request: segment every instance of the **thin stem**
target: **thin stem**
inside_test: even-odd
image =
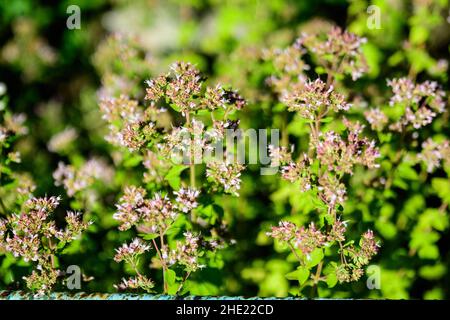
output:
[[[132,259],[129,261],[132,267],[137,275],[142,277],[142,275],[140,273],[137,264],[138,266],[138,261],[134,261],[134,259]]]
[[[282,130],[281,145],[285,147],[287,147],[289,143],[289,135],[286,129],[287,125],[287,116],[286,112],[284,112],[282,118]]]
[[[314,284],[312,288],[312,296],[314,296],[316,292],[317,288],[317,285],[319,281],[322,270],[323,265],[323,261],[321,261],[318,266],[317,269],[316,273],[313,280]]]
[[[191,188],[195,188],[196,182],[195,164],[194,161],[194,154],[193,145],[195,144],[191,144],[190,157],[189,161],[190,171],[190,184]],[[186,112],[186,124],[188,128],[191,128],[191,124],[190,113],[188,112]]]
[[[181,283],[180,284],[179,288],[177,290],[176,294],[177,296],[183,287],[186,281],[189,277],[191,273],[191,271],[188,271],[185,275]]]
[[[162,255],[159,249],[155,240],[156,239],[152,239],[153,244],[157,252],[159,258],[161,262],[163,270],[163,275],[164,291],[165,295],[168,291],[168,287],[166,279],[166,272],[167,266],[164,259],[163,260]],[[161,240],[161,246],[163,246],[163,240]]]
[[[190,166],[190,184],[191,188],[195,188],[196,184],[195,179],[196,181],[195,164],[191,163]]]
[[[50,255],[51,264],[52,268],[55,268],[56,266],[54,251],[55,247],[53,242],[51,238],[48,238],[48,243],[51,254]]]
[[[343,248],[342,243],[341,241],[338,241],[340,248],[341,259],[341,263],[345,264],[346,266],[347,264],[347,262],[345,256],[343,252]]]
[[[303,263],[301,259],[290,242],[288,242],[288,245],[292,252],[295,256],[299,262],[301,266]]]

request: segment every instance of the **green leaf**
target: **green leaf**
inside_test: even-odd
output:
[[[418,180],[419,177],[416,171],[407,164],[405,163],[401,163],[397,168],[397,172],[398,176],[404,179],[413,180]]]
[[[300,285],[301,285],[309,278],[310,272],[306,267],[302,266],[300,266],[294,271],[287,274],[286,273],[286,278],[289,280],[295,280],[299,281]]]
[[[169,285],[171,285],[175,284],[176,280],[176,272],[170,269],[168,269],[165,274],[166,280]]]
[[[320,248],[316,248],[316,249],[312,251],[310,255],[307,257],[307,261],[306,263],[308,268],[311,268],[317,265],[322,261],[324,257],[324,253],[322,249]]]
[[[321,119],[320,122],[324,123],[328,123],[334,120],[336,120],[332,117],[328,117]]]
[[[450,180],[443,178],[435,178],[433,179],[432,180],[432,186],[437,195],[442,199],[445,203],[450,204]]]
[[[166,232],[165,235],[172,235],[176,234],[175,235],[179,233],[182,229],[178,227],[172,227],[174,226],[170,227]]]
[[[181,108],[178,106],[174,104],[170,104],[170,107],[174,110],[178,112],[181,112]]]
[[[138,155],[133,155],[126,158],[123,163],[123,166],[127,168],[135,167],[141,163],[143,159],[143,157]]]
[[[410,35],[410,40],[412,44],[421,44],[425,42],[428,38],[429,34],[428,29],[421,25],[416,25],[411,28]]]
[[[183,171],[189,167],[185,165],[174,165],[165,176],[165,179],[174,190],[178,190],[180,188],[181,184],[181,180],[180,176]]]
[[[326,282],[329,288],[332,288],[337,284],[338,280],[335,272],[330,272],[326,277]]]
[[[158,237],[159,235],[155,233],[139,233],[138,236],[145,240],[149,241],[154,239]]]

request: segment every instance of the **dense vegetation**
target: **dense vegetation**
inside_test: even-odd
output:
[[[286,296],[348,298],[410,298],[441,299],[450,298],[450,236],[449,231],[450,169],[448,57],[450,49],[449,0],[325,0],[321,1],[191,0],[148,1],[102,0],[61,1],[57,6],[48,1],[19,0],[0,4],[0,290],[27,289],[42,295],[50,291],[129,292],[205,295]],[[247,143],[244,161],[239,161],[239,150],[227,134],[266,129],[268,144]],[[73,12],[66,9],[75,3],[81,9],[80,29],[68,29],[66,22]],[[71,276],[78,267],[82,274],[80,287],[73,285]],[[225,151],[219,160],[210,153],[218,147]]]

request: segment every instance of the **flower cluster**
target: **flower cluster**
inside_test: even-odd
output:
[[[362,45],[366,42],[366,38],[361,38],[356,35],[338,27],[333,27],[327,35],[325,40],[316,35],[304,35],[302,39],[303,45],[319,59],[318,63],[326,69],[327,74],[346,74],[351,75],[352,79],[356,80],[369,70],[366,61],[362,52]]]
[[[332,86],[328,87],[324,82],[317,78],[315,81],[310,81],[305,84],[301,91],[285,92],[281,97],[280,101],[287,105],[289,111],[296,111],[304,118],[312,120],[318,117],[318,113],[326,112],[328,110],[333,110],[337,112],[341,110],[348,110],[350,105],[345,102],[345,97],[342,95],[334,91]]]
[[[238,192],[240,188],[241,180],[240,176],[245,167],[239,163],[230,162],[210,161],[207,165],[206,175],[211,182],[217,187],[222,187],[224,192],[237,196],[239,196]]]
[[[272,61],[276,73],[267,79],[267,83],[271,86],[278,95],[282,95],[290,92],[294,92],[303,88],[305,81],[304,71],[309,70],[309,66],[303,61],[302,57],[306,51],[302,46],[301,39],[298,39],[294,44],[284,49],[275,48],[270,50],[264,50],[262,55],[264,60]]]
[[[366,119],[371,126],[371,130],[381,131],[384,129],[389,120],[385,113],[380,110],[380,108],[374,108],[369,110],[364,113]]]
[[[410,125],[415,129],[418,129],[431,123],[434,118],[440,113],[444,112],[445,108],[445,93],[439,89],[437,82],[427,81],[417,84],[408,78],[400,78],[396,79],[388,80],[388,86],[391,87],[394,95],[391,98],[389,103],[391,107],[398,106],[404,110],[402,117],[388,127],[391,130],[400,132]]]
[[[83,222],[82,217],[80,213],[68,212],[65,218],[67,226],[63,229],[58,229],[54,220],[51,220],[51,215],[60,203],[60,197],[50,197],[48,198],[31,198],[25,204],[24,213],[10,215],[6,220],[0,220],[0,247],[2,247],[16,257],[20,257],[27,261],[31,261],[37,264],[36,270],[29,276],[25,278],[28,287],[32,290],[36,291],[41,294],[50,290],[56,282],[58,274],[54,260],[55,255],[68,243],[75,239],[88,228],[91,222]]]
[[[191,63],[177,62],[172,65],[170,72],[161,74],[146,82],[147,87],[145,98],[147,107],[141,107],[139,102],[124,95],[114,98],[103,99],[100,104],[104,119],[109,123],[110,133],[107,139],[116,144],[128,147],[131,152],[141,154],[144,166],[147,170],[144,174],[144,181],[152,185],[146,189],[135,186],[128,186],[116,205],[117,209],[113,216],[119,223],[119,230],[123,231],[135,227],[145,241],[151,240],[157,257],[152,260],[152,266],[163,271],[163,293],[172,292],[167,276],[168,272],[174,272],[171,267],[176,264],[181,265],[186,273],[178,287],[182,288],[190,273],[202,268],[201,257],[206,251],[211,252],[218,248],[221,241],[215,239],[218,235],[213,227],[209,230],[210,234],[204,237],[188,232],[195,225],[200,228],[207,228],[209,222],[201,218],[201,211],[206,209],[198,202],[201,190],[196,188],[196,165],[206,161],[206,176],[210,184],[209,193],[218,191],[238,196],[241,181],[240,177],[243,165],[215,158],[211,160],[207,155],[212,154],[215,147],[226,145],[225,134],[228,130],[236,130],[240,120],[229,119],[235,112],[243,108],[246,102],[236,91],[218,84],[211,86],[204,86],[205,80],[199,71]],[[145,251],[142,242],[131,248],[134,242],[117,250],[115,261],[125,261],[134,266],[137,277],[123,280],[116,288],[152,290],[153,283],[141,274],[135,259]],[[190,174],[189,187],[182,181],[181,172],[189,167]],[[168,235],[175,232],[179,237],[178,228],[183,230],[184,240]],[[176,123],[171,123],[173,111],[181,113],[182,118],[174,116]],[[209,112],[211,119],[209,123],[200,118]],[[164,113],[168,122],[160,125],[160,120]],[[147,198],[147,190],[152,190],[152,198]],[[170,186],[172,190],[156,192]]]
[[[440,167],[442,160],[446,166],[450,165],[450,144],[448,140],[443,141],[439,144],[430,138],[423,142],[422,146],[422,150],[417,156],[418,160],[422,161],[426,166],[429,173],[433,172],[435,169]]]
[[[163,258],[166,257],[166,260],[169,265],[173,265],[176,263],[183,266],[188,273],[196,271],[205,267],[206,266],[199,263],[199,258],[202,253],[201,248],[206,246],[206,244],[202,244],[199,236],[195,235],[190,232],[183,233],[184,239],[183,241],[177,241],[174,249],[169,251],[165,248],[162,249],[163,255],[162,253]]]
[[[359,248],[357,248],[353,245],[347,246],[341,249],[341,253],[343,254],[342,258],[341,258],[344,263],[342,263],[336,267],[336,272],[337,280],[342,283],[345,282],[350,282],[359,280],[364,273],[363,267],[369,264],[371,258],[376,255],[379,249],[379,244],[375,241],[373,232],[369,230],[362,235],[359,244]],[[348,262],[347,259],[351,259]]]
[[[182,212],[187,213],[198,206],[197,199],[200,193],[200,191],[190,188],[182,188],[178,191],[173,193],[178,197],[176,198],[177,206]]]
[[[152,199],[145,199],[146,191],[140,187],[130,186],[125,188],[123,196],[119,199],[119,203],[116,205],[117,211],[113,217],[122,224],[118,228],[123,231],[139,225],[147,226],[146,231],[153,233],[163,233],[167,230],[177,217],[180,212],[188,213],[197,206],[196,199],[199,195],[199,191],[181,189],[176,193],[177,197],[177,204],[173,204],[167,195],[162,195],[159,193],[155,193]]]
[[[102,159],[92,158],[86,162],[79,168],[77,168],[72,165],[67,165],[62,162],[59,162],[58,167],[53,174],[56,186],[64,186],[68,196],[72,197],[79,192],[87,189],[96,181],[101,181],[105,183],[108,183],[112,181],[114,173],[113,169]]]
[[[137,276],[126,279],[124,278],[123,277],[122,282],[117,285],[114,285],[115,288],[120,291],[133,290],[141,289],[149,293],[153,292],[153,289],[155,285],[153,281],[145,276],[141,274],[138,274]]]
[[[281,173],[283,178],[293,183],[298,181],[300,184],[300,189],[305,192],[311,189],[313,181],[313,179],[310,168],[312,161],[307,154],[303,154],[299,161],[295,162],[291,161],[286,165],[281,168]]]
[[[138,101],[130,99],[129,96],[121,95],[117,98],[102,98],[100,102],[100,108],[103,113],[103,119],[107,121],[109,125],[110,133],[105,139],[113,144],[127,148],[131,151],[138,150],[151,140],[156,133],[156,121],[155,116],[166,110],[162,109],[157,109],[154,105],[150,105],[145,111],[138,105]]]
[[[133,265],[137,264],[137,258],[144,253],[150,250],[150,246],[143,243],[139,238],[135,238],[130,244],[123,244],[120,248],[116,249],[116,254],[114,260],[117,262],[125,261]]]
[[[273,167],[282,164],[281,174],[284,179],[299,185],[302,192],[307,193],[305,197],[314,197],[323,204],[317,206],[317,210],[325,219],[316,224],[311,222],[308,227],[298,226],[291,222],[281,221],[278,227],[273,227],[267,235],[287,245],[303,267],[307,266],[314,252],[322,252],[335,244],[339,246],[337,250],[341,258],[341,264],[329,263],[334,269],[336,278],[342,282],[359,280],[363,268],[377,251],[377,246],[373,239],[373,233],[369,231],[363,235],[358,249],[346,240],[347,223],[340,218],[338,214],[347,199],[347,189],[344,183],[344,175],[353,175],[355,165],[361,165],[371,169],[380,167],[376,161],[381,156],[374,142],[363,135],[364,126],[357,122],[352,122],[343,117],[342,122],[346,130],[341,131],[325,130],[320,126],[328,112],[347,111],[350,107],[344,95],[335,91],[336,77],[349,73],[353,79],[358,79],[367,68],[360,48],[364,40],[348,32],[333,28],[325,41],[318,37],[304,36],[297,44],[303,46],[316,57],[321,67],[326,70],[327,76],[326,83],[319,78],[313,81],[306,80],[303,74],[304,66],[300,63],[294,63],[293,68],[298,74],[297,80],[291,75],[289,70],[285,70],[285,78],[278,74],[275,91],[280,92],[278,100],[287,106],[288,111],[297,112],[301,117],[306,119],[310,129],[309,148],[295,159],[286,146],[268,148]],[[379,109],[365,115],[371,119],[372,127],[381,128],[388,122]],[[317,268],[311,282],[314,287],[320,280],[325,257],[318,262],[314,262]],[[341,275],[345,272],[349,274],[348,279]],[[282,84],[280,79],[291,79]],[[348,256],[353,260],[350,262],[345,261]],[[295,54],[301,56],[300,51]],[[291,58],[295,55],[290,53]],[[283,90],[279,90],[282,85]]]
[[[365,137],[360,137],[364,126],[358,122],[352,123],[344,118],[344,123],[348,130],[348,134],[347,141],[343,141],[342,137],[331,131],[319,135],[319,141],[316,146],[317,157],[321,162],[330,171],[340,172],[352,174],[353,173],[352,169],[355,165],[360,164],[370,168],[377,168],[376,160],[380,155],[378,150],[375,145],[375,141],[371,141]]]
[[[186,117],[190,112],[197,111],[202,109],[215,110],[220,108],[229,111],[242,109],[245,105],[245,101],[236,91],[225,89],[220,85],[213,87],[207,87],[203,96],[201,94],[204,80],[199,72],[192,64],[183,62],[176,62],[171,67],[171,73],[163,74],[153,79],[147,81],[147,90],[146,99],[155,102],[159,101],[163,96],[168,103],[179,108],[182,115]]]

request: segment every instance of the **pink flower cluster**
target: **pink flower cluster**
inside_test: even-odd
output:
[[[37,269],[29,277],[25,277],[28,287],[32,290],[42,293],[49,291],[56,282],[58,271],[53,261],[57,248],[61,249],[66,244],[74,240],[83,232],[87,229],[92,222],[83,222],[81,214],[73,212],[68,212],[65,218],[66,222],[66,226],[63,230],[57,228],[54,220],[51,220],[51,215],[60,203],[60,197],[50,197],[48,198],[32,198],[25,203],[25,209],[22,213],[9,216],[6,220],[0,219],[0,247],[11,253],[16,257],[20,257],[27,261],[34,261],[37,265]]]

